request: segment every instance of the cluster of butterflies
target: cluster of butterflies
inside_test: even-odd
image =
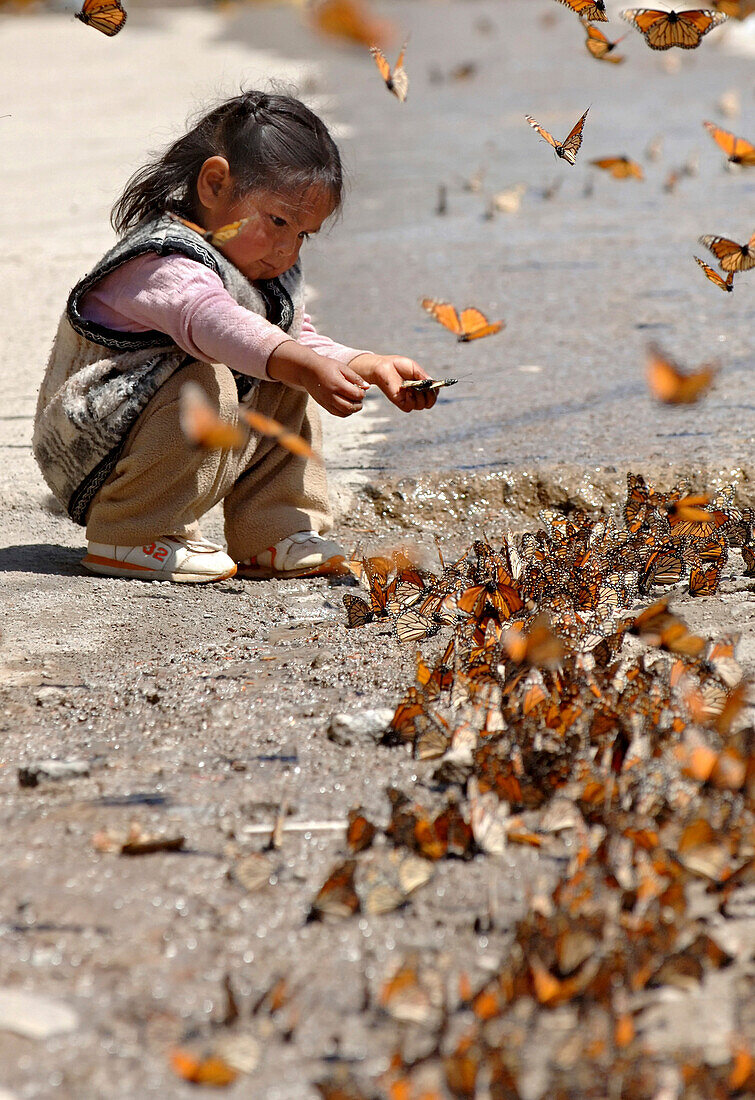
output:
[[[432,991],[437,964],[410,955],[380,986],[375,1013],[428,1029],[437,1038],[430,1054],[413,1061],[399,1048],[377,1091],[361,1084],[346,1066],[318,1082],[322,1097],[472,1098],[484,1081],[492,1095],[517,1100],[532,1038],[560,1005],[573,1005],[581,1022],[564,1036],[571,1057],[549,1059],[548,1095],[608,1095],[618,1073],[629,1096],[656,1096],[664,1067],[656,1061],[651,1073],[640,1054],[638,994],[697,983],[732,960],[715,936],[715,921],[734,907],[740,888],[755,885],[755,758],[752,728],[744,721],[751,688],[735,655],[736,636],[709,641],[690,630],[665,597],[638,613],[632,606],[639,595],[684,582],[696,596],[715,592],[730,551],[741,552],[747,576],[755,576],[754,512],[736,507],[729,486],[711,497],[681,485],[663,493],[630,474],[621,525],[604,516],[543,511],[541,528],[495,547],[482,539],[437,575],[419,569],[399,553],[353,563],[369,598],[344,597],[351,625],[385,621],[411,644],[446,626],[452,631],[433,662],[418,654],[414,681],[398,704],[383,741],[409,747],[415,758],[433,766],[430,806],[390,788],[388,821],[378,826],[355,809],[347,833],[348,857],[332,869],[313,903],[319,919],[341,919],[359,911],[360,862],[381,850],[431,865],[445,859],[495,858],[516,844],[546,853],[561,868],[556,889],[531,903],[498,970],[476,984],[462,973],[456,993]],[[755,1060],[738,1049],[724,1066],[686,1059],[685,1096],[744,1095],[755,1086]],[[701,882],[715,898],[712,921],[688,901]],[[496,926],[493,900],[487,912],[470,914],[480,932]],[[522,1026],[522,1003],[536,1006]]]
[[[755,541],[752,512],[734,507],[732,489],[721,490],[712,500],[681,486],[664,495],[648,487],[641,476],[630,475],[623,530],[610,518],[594,519],[578,511],[567,517],[551,510],[540,514],[545,528],[508,542],[496,553],[484,541],[473,544],[474,557],[466,555],[444,568],[440,576],[421,570],[409,561],[398,564],[382,557],[369,557],[351,567],[367,590],[367,599],[349,592],[343,596],[349,627],[358,627],[377,620],[389,620],[400,643],[417,643],[438,633],[443,626],[453,626],[459,637],[477,645],[488,630],[497,636],[513,625],[526,632],[538,614],[548,613],[553,629],[581,646],[598,644],[611,627],[613,614],[660,586],[676,585],[686,579],[690,595],[707,596],[716,593],[731,545],[742,551],[748,576],[755,570]]]

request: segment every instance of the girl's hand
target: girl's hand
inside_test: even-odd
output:
[[[393,404],[403,411],[408,412],[431,408],[437,400],[437,391],[401,390],[402,382],[410,380],[421,380],[431,377],[417,363],[407,357],[390,355],[384,356],[371,353],[362,353],[349,362],[349,366],[361,376],[367,383],[377,385]]]
[[[364,394],[370,385],[353,369],[337,361],[313,352],[294,341],[288,340],[280,344],[271,354],[267,363],[267,373],[270,378],[296,388],[305,389],[319,405],[335,416],[346,417],[361,410]]]

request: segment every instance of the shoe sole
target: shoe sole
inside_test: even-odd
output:
[[[180,583],[211,583],[227,579],[235,575],[238,567],[234,564],[231,568],[221,573],[211,574],[176,572],[156,570],[149,567],[133,563],[120,562],[97,555],[87,554],[82,560],[81,564],[90,572],[102,575],[130,579],[149,580],[164,580]]]
[[[330,559],[318,566],[309,566],[296,569],[283,571],[268,567],[253,566],[240,563],[237,568],[237,576],[241,579],[270,579],[277,578],[281,579],[310,576],[339,576],[348,575],[349,571],[343,559],[339,557]]]

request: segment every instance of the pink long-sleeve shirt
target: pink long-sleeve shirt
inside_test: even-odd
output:
[[[290,336],[264,318],[240,306],[226,290],[220,277],[208,267],[179,254],[163,256],[147,253],[125,263],[104,278],[84,296],[80,308],[85,319],[119,331],[132,332],[157,331],[165,333],[186,353],[201,361],[223,363],[236,372],[267,380],[266,364],[272,352]],[[298,342],[321,354],[346,364],[361,351],[334,342],[316,331],[306,312]]]

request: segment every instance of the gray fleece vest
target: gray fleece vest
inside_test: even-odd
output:
[[[260,315],[296,339],[300,335],[303,313],[303,280],[299,263],[275,279],[250,282],[223,254],[182,223],[166,215],[141,224],[121,239],[71,291],[52,349],[38,399],[32,448],[45,480],[74,521],[84,526],[91,501],[115,468],[130,429],[163,383],[192,359],[165,334],[157,331],[137,333],[120,332],[84,319],[79,309],[83,298],[99,281],[129,260],[151,251],[161,256],[177,252],[208,267],[220,276],[228,293],[243,307]],[[258,384],[258,380],[234,371],[240,401]]]

